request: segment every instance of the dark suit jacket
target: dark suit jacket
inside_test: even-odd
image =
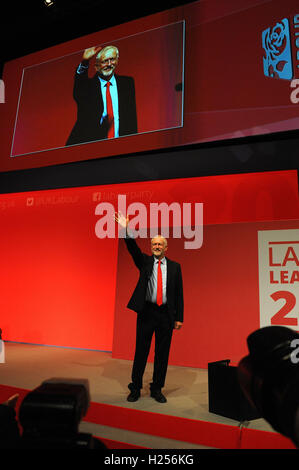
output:
[[[133,238],[125,238],[125,240],[128,250],[140,272],[140,276],[132,296],[127,306],[128,308],[138,312],[136,313],[142,312],[145,306],[148,281],[152,273],[154,262],[154,256],[150,256],[142,252]],[[178,321],[183,322],[183,312],[184,308],[183,295],[183,286],[181,269],[180,264],[167,258],[167,299],[168,311],[171,316],[173,321]]]
[[[77,104],[77,120],[66,143],[68,145],[100,140],[107,138],[108,127],[105,121],[100,127],[100,121],[103,111],[103,101],[98,77],[97,73],[93,78],[88,78],[88,69],[80,74],[76,73],[75,75],[73,96]],[[118,90],[119,112],[119,135],[122,136],[137,133],[137,120],[134,79],[131,77],[115,75]]]

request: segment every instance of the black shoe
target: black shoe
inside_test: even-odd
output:
[[[132,391],[131,391],[127,398],[127,401],[132,402],[136,402],[140,397],[140,391],[138,390],[134,390]]]
[[[128,396],[127,399],[127,401],[132,402],[136,402],[140,397],[140,389],[136,388],[133,384],[134,383],[130,383],[128,386],[128,387],[131,392]]]
[[[151,390],[150,396],[156,400],[157,402],[162,403],[166,403],[167,401],[167,400],[163,394],[162,394],[161,390]]]

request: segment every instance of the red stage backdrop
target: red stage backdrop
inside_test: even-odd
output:
[[[22,169],[184,145],[193,143],[235,138],[298,129],[299,83],[298,43],[296,33],[299,23],[298,1],[265,0],[202,0],[190,4],[89,35],[7,63],[4,71],[5,103],[0,104],[0,123],[2,134],[0,145],[0,171]],[[115,139],[64,147],[76,118],[76,107],[72,95],[74,72],[85,48],[109,43],[116,44],[120,48],[119,74],[133,76],[135,81],[138,124],[138,134]]]
[[[298,228],[299,209],[297,171],[279,171],[275,172],[171,180],[20,193],[0,196],[0,215],[1,219],[0,245],[1,267],[0,276],[1,294],[0,298],[1,326],[5,340],[100,350],[113,351],[114,357],[131,358],[134,342],[136,313],[125,309],[138,273],[125,249],[123,240],[97,237],[95,227],[100,218],[95,212],[100,203],[108,203],[117,210],[118,195],[126,195],[127,207],[132,203],[141,201],[148,210],[150,203],[203,202],[204,212],[203,245],[199,250],[184,250],[184,239],[170,240],[169,256],[182,263],[185,290],[186,320],[183,330],[176,332],[171,355],[171,364],[205,367],[207,361],[228,356],[233,359],[244,353],[246,336],[259,323],[258,231],[279,228]],[[148,239],[139,239],[141,246],[148,249]]]

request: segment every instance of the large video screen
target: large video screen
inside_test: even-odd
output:
[[[0,195],[0,248],[1,266],[0,277],[1,289],[0,304],[3,339],[10,341],[107,351],[112,351],[114,357],[131,360],[134,352],[136,313],[126,308],[138,278],[138,271],[128,253],[114,221],[114,210],[129,214],[131,230],[141,230],[135,240],[143,250],[150,254],[150,229],[155,228],[155,234],[167,225],[162,217],[154,224],[152,214],[159,203],[161,212],[169,210],[168,257],[180,263],[183,275],[185,314],[184,326],[175,339],[172,349],[171,363],[205,368],[208,362],[226,357],[236,359],[246,352],[246,338],[250,331],[278,319],[277,312],[285,305],[282,295],[290,297],[298,294],[298,251],[299,207],[297,171],[279,171],[274,172],[216,176],[37,191]],[[280,324],[298,328],[299,320],[297,307],[288,304],[279,317]],[[273,230],[297,230],[297,232],[284,234]],[[263,240],[259,243],[258,231],[264,232]],[[272,244],[283,240],[289,244]],[[264,258],[259,259],[259,246]],[[204,211],[197,212],[200,203]],[[203,214],[202,220],[198,219],[196,214]],[[263,297],[259,306],[259,291]],[[281,297],[271,298],[274,292]],[[269,246],[272,254],[269,262]]]
[[[107,78],[115,77],[110,87],[110,96],[113,103],[113,86],[118,97],[113,114],[115,126],[112,138],[181,127],[183,123],[183,96],[182,92],[183,70],[184,23],[180,22],[120,39],[112,44],[118,49],[109,49],[110,44],[88,48],[83,51],[30,67],[25,68],[23,72],[18,110],[15,125],[11,156],[15,156],[68,146],[84,144],[108,138],[108,132],[106,90]],[[144,106],[144,111],[137,114],[138,102]],[[135,81],[142,82],[142,86],[138,87],[136,100]],[[118,64],[123,73],[118,75]]]
[[[30,168],[205,142],[209,142],[297,129],[299,125],[298,109],[299,103],[299,67],[298,52],[299,10],[297,1],[265,0],[201,0],[89,35],[7,63],[4,70],[5,102],[0,104],[1,144],[0,171]]]

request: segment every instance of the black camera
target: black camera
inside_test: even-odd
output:
[[[270,326],[259,329],[248,336],[247,341],[249,355],[243,358],[238,365],[238,375],[240,384],[248,399],[275,430],[291,439],[295,445],[299,448],[299,334],[286,327]]]
[[[19,412],[19,423],[22,428],[22,432],[18,441],[18,447],[26,449],[99,449],[107,447],[100,440],[93,438],[91,434],[84,433],[80,433],[78,429],[81,420],[86,414],[90,404],[89,385],[88,380],[84,379],[68,379],[54,378],[45,381],[38,387],[26,395],[21,404]]]

